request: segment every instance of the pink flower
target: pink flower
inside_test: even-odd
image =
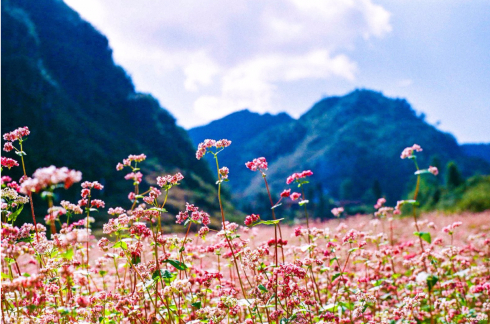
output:
[[[87,198],[90,193],[90,190],[88,189],[83,189],[82,188],[81,195],[83,198]]]
[[[342,207],[337,207],[339,208],[334,208],[331,210],[332,214],[336,217],[340,217],[340,215],[344,212],[344,208]]]
[[[256,222],[260,220],[260,216],[255,214],[251,214],[251,215],[246,216],[244,223],[247,226],[249,226]]]
[[[198,232],[199,237],[203,239],[204,239],[209,232],[209,228],[207,226],[203,226],[203,228],[202,226]]]
[[[1,165],[2,167],[6,167],[10,169],[11,168],[15,166],[19,166],[18,162],[16,160],[9,158],[5,157],[1,157]]]
[[[386,199],[384,198],[379,198],[377,201],[376,205],[374,205],[374,208],[377,209],[381,208],[386,202]]]
[[[142,182],[142,178],[143,176],[141,172],[135,172],[137,173],[132,172],[128,174],[125,177],[126,180],[133,180],[135,182],[140,183]]]
[[[414,151],[419,152],[423,151],[422,150],[422,149],[418,144],[414,144],[412,147],[408,147],[403,150],[401,154],[401,159],[410,158],[413,154]]]
[[[5,141],[13,142],[29,135],[30,133],[28,127],[21,127],[9,133],[4,134],[3,137]]]
[[[116,167],[116,170],[119,171],[123,169],[124,167],[125,166],[121,163],[118,163]]]
[[[157,177],[157,184],[161,187],[165,187],[173,185],[178,185],[180,180],[184,179],[184,176],[179,172],[172,176],[172,175],[161,176]],[[171,187],[167,188],[168,189]]]
[[[285,198],[289,197],[291,193],[291,189],[286,189],[288,190],[284,190],[281,194],[280,196],[283,198]]]
[[[136,196],[134,192],[132,192],[128,194],[128,198],[130,201],[134,201],[135,200],[135,196]]]
[[[439,172],[437,167],[431,166],[429,166],[428,171],[434,175],[437,176]]]
[[[22,182],[21,189],[21,193],[27,194],[29,192],[38,192],[47,187],[53,185],[64,183],[64,187],[67,189],[74,183],[80,181],[82,177],[82,173],[79,171],[71,170],[65,167],[60,168],[56,168],[54,165],[49,167],[37,169],[34,173],[32,178],[29,178]]]
[[[223,168],[219,169],[219,173],[220,173],[222,179],[227,179],[229,174],[229,169],[226,167],[221,167]]]
[[[8,152],[14,149],[14,148],[11,142],[6,142],[4,145],[4,146],[3,150],[7,152]]]
[[[232,142],[226,139],[222,139],[218,141],[217,141],[210,139],[206,139],[206,140],[198,145],[198,148],[196,152],[196,158],[199,160],[206,154],[208,149],[214,147],[218,148],[216,149],[221,149],[230,146]]]
[[[293,192],[290,196],[291,200],[294,200],[292,201],[296,200],[301,197],[301,194],[296,192]]]
[[[309,176],[313,175],[313,172],[310,170],[306,170],[300,173],[294,173],[290,176],[287,179],[286,183],[288,184],[292,183],[292,182],[300,179]]]
[[[267,170],[268,168],[268,164],[265,158],[266,157],[259,157],[250,162],[245,163],[246,167],[250,169],[252,171],[263,170]]]

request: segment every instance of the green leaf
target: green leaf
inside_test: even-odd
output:
[[[191,304],[191,305],[196,308],[199,309],[202,307],[202,306],[200,301],[196,302]]]
[[[162,212],[167,212],[167,210],[163,208],[151,207],[153,208],[149,208],[148,210],[152,210]]]
[[[427,277],[427,283],[429,291],[429,292],[433,290],[431,289],[435,286],[439,279],[436,275],[432,275],[432,274]]]
[[[258,287],[262,292],[267,293],[268,292],[267,288],[263,285],[261,283]]]
[[[20,156],[26,156],[26,153],[23,151],[17,151],[14,153]]]
[[[162,262],[167,263],[169,263],[170,264],[177,269],[183,271],[181,270],[186,270],[188,267],[183,263],[179,261],[170,259],[167,259]]]
[[[285,218],[281,218],[281,219],[272,220],[262,221],[256,223],[252,226],[263,224],[264,225],[275,225],[279,223],[280,221],[284,219]]]
[[[127,250],[128,248],[128,247],[125,241],[120,241],[116,243],[113,247],[114,248],[120,248],[124,250]]]
[[[22,212],[24,205],[20,205],[20,206],[16,211],[11,213],[11,214],[8,215],[8,221],[11,222],[15,222],[19,214]]]
[[[282,203],[278,203],[280,204],[277,204],[270,208],[273,209],[274,209],[282,205]]]
[[[142,195],[135,195],[135,199],[142,199],[145,197]]]
[[[414,235],[418,236],[430,244],[431,244],[431,234],[427,232],[414,232]]]
[[[302,206],[309,203],[309,200],[302,200],[298,203],[301,207]]]
[[[338,278],[338,277],[342,275],[342,273],[337,273],[332,276],[332,281],[333,281]]]
[[[64,259],[71,260],[72,260],[73,256],[74,256],[74,252],[72,248],[71,248],[67,250],[63,253],[61,255]]]
[[[1,278],[4,279],[11,279],[11,276],[2,272],[1,274]]]
[[[54,193],[49,191],[43,191],[41,194],[41,198],[44,199],[45,199],[49,197],[54,197]]]
[[[14,264],[15,262],[15,260],[11,258],[6,257],[4,260],[5,261],[6,261],[8,265]]]

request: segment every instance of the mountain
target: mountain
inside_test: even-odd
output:
[[[462,144],[461,147],[463,151],[467,156],[476,157],[483,159],[490,163],[490,143],[486,144],[481,143],[479,144]]]
[[[317,103],[297,120],[291,120],[281,123],[269,122],[261,131],[247,134],[247,145],[238,144],[234,151],[223,151],[220,160],[230,168],[230,187],[238,201],[242,201],[247,206],[264,187],[262,178],[245,168],[244,163],[256,157],[265,156],[269,163],[268,178],[274,191],[278,193],[287,187],[285,180],[291,173],[309,169],[315,173],[311,180],[311,193],[307,192],[307,199],[320,200],[323,195],[346,201],[357,201],[372,204],[380,193],[385,195],[392,204],[413,186],[414,165],[410,160],[400,160],[400,153],[406,147],[416,143],[422,146],[424,151],[418,154],[418,162],[421,167],[428,167],[431,163],[437,165],[442,172],[446,163],[453,159],[466,176],[477,172],[486,173],[490,172],[490,165],[481,159],[467,156],[451,134],[442,132],[424,121],[423,115],[418,116],[405,99],[386,98],[382,93],[369,90],[356,90],[346,95],[326,98]],[[231,115],[207,125],[189,130],[195,145],[205,138],[213,138],[217,131],[216,127],[235,117]],[[226,131],[229,139],[241,136],[250,126],[246,117],[252,113],[239,112],[243,117]]]
[[[82,171],[84,180],[97,180],[106,185],[101,197],[111,206],[130,207],[126,197],[132,186],[131,182],[123,179],[124,174],[115,170],[116,163],[131,154],[145,153],[148,157],[143,169],[149,176],[145,177],[146,184],[153,183],[157,175],[181,171],[185,177],[181,187],[174,190],[178,197],[171,195],[170,209],[174,212],[183,207],[185,199],[216,212],[214,177],[205,162],[196,160],[194,147],[186,131],[177,125],[174,118],[150,95],[136,92],[131,79],[123,69],[115,64],[107,38],[60,0],[5,0],[1,2],[2,18],[1,76],[2,104],[1,131],[6,132],[21,126],[29,126],[31,134],[25,145],[27,169],[30,175],[37,168],[50,165],[65,166]],[[79,194],[72,189],[65,198],[77,201]],[[14,170],[17,179],[20,175],[19,170]]]
[[[250,175],[250,171],[244,167],[244,163],[255,158],[259,154],[263,155],[267,154],[278,156],[288,151],[288,147],[281,147],[284,143],[273,134],[266,134],[271,126],[288,128],[296,124],[294,119],[284,112],[277,115],[272,115],[268,113],[262,115],[245,109],[231,114],[221,119],[214,121],[207,125],[190,129],[188,132],[195,146],[206,139],[220,139],[225,138],[232,141],[232,145],[219,154],[219,160],[220,166],[225,166],[232,167],[232,178],[237,179],[247,179]],[[232,186],[227,186],[238,192],[245,189],[248,184],[246,180],[244,181],[233,181]],[[256,138],[261,138],[272,144],[279,144],[279,146],[273,146],[269,144],[255,142]],[[207,154],[206,159],[214,169],[215,163],[211,155]]]

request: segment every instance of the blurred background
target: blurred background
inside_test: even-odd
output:
[[[32,130],[25,148],[28,175],[49,164],[83,171],[83,180],[98,181],[106,185],[99,197],[111,206],[131,207],[127,195],[133,187],[114,166],[130,154],[146,153],[148,160],[143,164],[144,186],[155,184],[157,175],[180,172],[186,177],[178,189],[172,189],[166,220],[170,225],[187,200],[217,216],[216,175],[207,159],[195,160],[195,146],[206,138],[228,138],[234,143],[220,154],[220,165],[230,167],[230,182],[225,184],[226,207],[231,218],[241,222],[246,213],[260,213],[264,219],[270,216],[270,205],[261,176],[246,169],[244,163],[262,155],[269,161],[268,178],[275,196],[287,187],[285,180],[291,173],[309,169],[314,172],[304,196],[315,219],[331,218],[330,208],[344,206],[348,214],[371,213],[377,198],[386,197],[389,205],[410,196],[415,181],[413,163],[399,158],[402,149],[415,143],[424,147],[418,158],[421,167],[436,166],[440,171],[439,177],[424,176],[420,198],[422,210],[477,211],[490,209],[490,102],[489,19],[489,1],[378,1],[374,0],[322,1],[145,1],[49,0],[3,0],[2,5],[2,134],[24,125]],[[298,206],[290,200],[277,212],[291,220],[298,218]],[[57,199],[79,200],[79,185],[67,191],[57,191]],[[35,196],[36,216],[43,219],[47,204]],[[22,171],[14,169],[2,172],[17,181]],[[103,211],[96,219],[98,226],[108,219]],[[25,210],[18,221],[27,221],[30,216]]]

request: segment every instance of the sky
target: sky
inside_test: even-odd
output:
[[[260,113],[278,113],[284,111],[296,118],[308,110],[314,103],[327,96],[343,95],[357,88],[373,89],[393,98],[406,98],[417,112],[424,113],[428,122],[454,135],[460,143],[490,142],[490,1],[484,0],[281,0],[235,0],[178,1],[130,0],[64,0],[70,6],[108,38],[116,63],[122,66],[132,78],[138,91],[150,93],[177,119],[177,123],[187,129],[198,126],[245,108]]]

